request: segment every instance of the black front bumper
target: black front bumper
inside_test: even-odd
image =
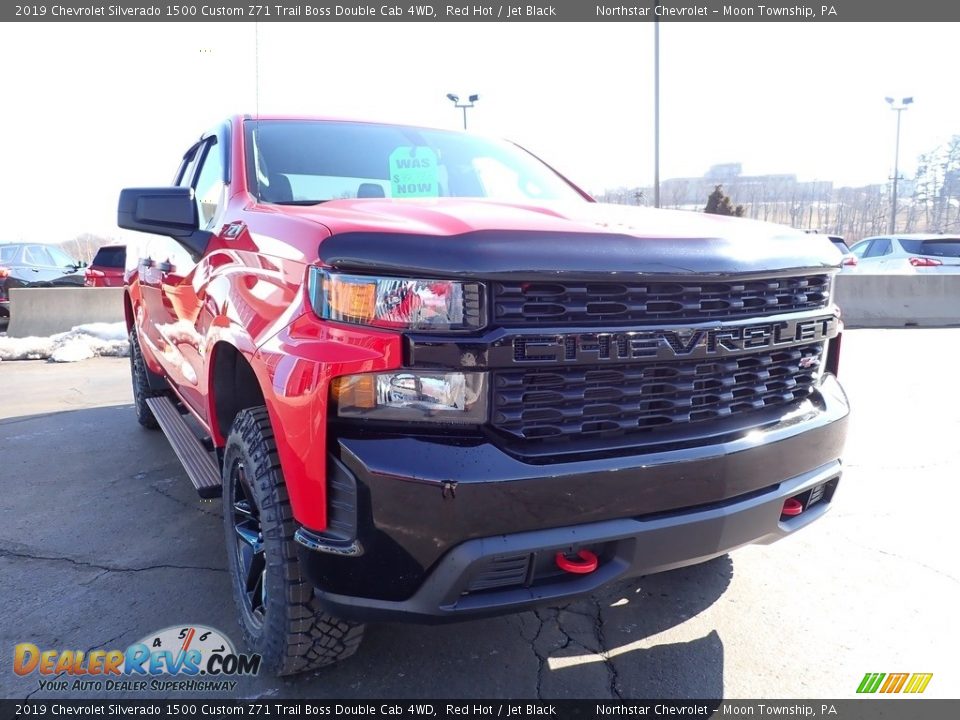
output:
[[[826,375],[812,398],[762,428],[707,444],[622,456],[533,465],[507,453],[489,441],[403,436],[339,435],[339,458],[330,464],[339,494],[333,496],[340,533],[299,531],[301,561],[322,602],[337,615],[359,619],[436,621],[503,613],[591,592],[612,581],[702,562],[752,542],[772,542],[812,522],[829,508],[839,477],[848,411],[847,399],[833,375]],[[556,568],[557,552],[594,551],[600,565],[590,574],[574,575]],[[794,518],[781,515],[787,498],[808,499],[813,489],[823,497]]]

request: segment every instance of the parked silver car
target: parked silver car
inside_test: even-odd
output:
[[[851,247],[851,251],[858,261],[858,270],[862,272],[943,272],[956,273],[960,272],[960,238],[936,234],[905,234],[872,237],[866,238],[856,243]]]

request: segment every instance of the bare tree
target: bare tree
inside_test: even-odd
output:
[[[83,233],[70,240],[64,241],[57,245],[73,258],[90,263],[93,259],[98,249],[104,245],[119,244],[118,240],[89,233]]]

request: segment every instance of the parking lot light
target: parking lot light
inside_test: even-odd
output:
[[[896,220],[898,193],[899,171],[898,163],[899,159],[899,150],[901,119],[901,114],[908,106],[914,102],[913,97],[904,97],[898,102],[892,97],[885,97],[885,100],[897,114],[895,150],[895,161],[893,177],[892,199],[890,228],[889,232],[892,234],[896,232]]]
[[[475,94],[469,95],[467,103],[460,103],[460,99],[458,95],[449,92],[446,96],[453,103],[456,108],[461,108],[463,111],[463,127],[465,131],[467,128],[467,109],[474,107],[474,105],[479,99],[479,95]]]

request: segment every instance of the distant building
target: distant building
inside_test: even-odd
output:
[[[743,175],[741,163],[714,164],[702,177],[666,179],[661,184],[661,202],[665,207],[703,204],[716,185],[723,184],[724,192],[737,204],[794,201],[812,201],[829,196],[833,189],[833,183],[829,181],[799,182],[795,174]]]
[[[705,177],[717,180],[721,182],[731,180],[741,175],[743,166],[739,163],[715,164],[709,169]]]

